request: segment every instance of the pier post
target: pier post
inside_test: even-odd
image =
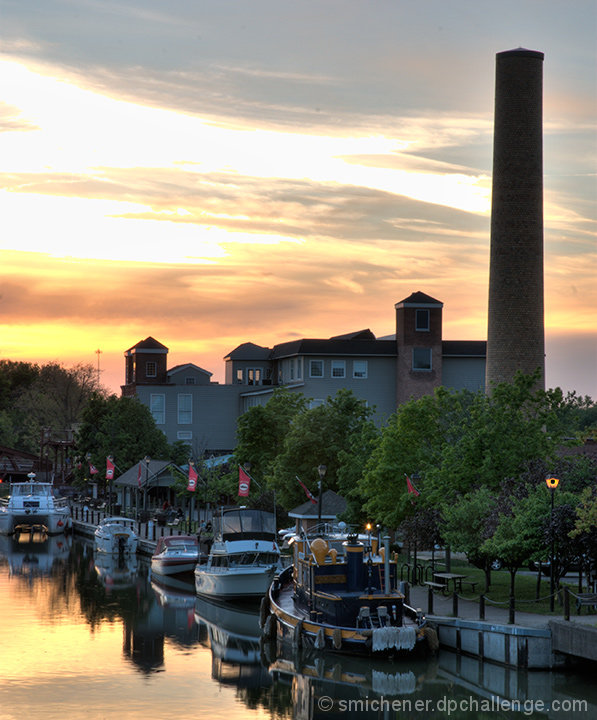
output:
[[[485,597],[483,594],[480,596],[479,603],[479,619],[481,620],[485,620]]]
[[[515,598],[513,594],[511,594],[509,598],[509,624],[515,624]]]
[[[428,615],[432,615],[434,611],[433,608],[433,589],[430,585],[428,588]]]
[[[452,598],[453,614],[454,617],[458,617],[458,595],[456,591],[454,591],[453,594]]]
[[[564,589],[564,616],[566,621],[570,621],[570,599],[569,588],[565,584]]]

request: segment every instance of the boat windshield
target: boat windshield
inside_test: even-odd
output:
[[[275,522],[273,514],[258,510],[247,509],[225,510],[220,517],[216,519],[216,534],[220,534],[224,540],[259,539],[275,539]]]
[[[11,485],[11,496],[27,496],[31,495],[42,496],[51,496],[51,492],[52,486],[48,484],[30,483],[29,482],[16,484]]]

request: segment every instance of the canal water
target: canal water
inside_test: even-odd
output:
[[[384,662],[284,652],[260,645],[257,608],[240,606],[224,607],[195,598],[192,583],[174,582],[165,587],[152,578],[148,559],[140,557],[123,563],[95,556],[91,543],[76,538],[21,535],[13,538],[0,537],[0,720],[20,720],[28,718],[87,720],[104,719],[133,720],[192,719],[226,720],[268,718],[334,719],[339,718],[467,718],[585,718],[597,718],[597,692],[593,669],[571,673],[549,672],[519,672],[445,652],[427,662]]]

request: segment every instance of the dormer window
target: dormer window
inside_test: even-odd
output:
[[[146,377],[156,377],[157,375],[157,366],[156,362],[151,361],[146,363]]]
[[[427,309],[417,309],[415,312],[415,327],[416,331],[430,331],[430,311]]]

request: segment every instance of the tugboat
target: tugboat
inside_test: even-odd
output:
[[[334,547],[321,536],[310,541],[303,535],[292,539],[293,565],[285,570],[273,582],[261,608],[261,621],[265,639],[289,641],[296,647],[305,647],[348,654],[379,656],[399,656],[437,649],[437,634],[427,624],[423,613],[405,604],[405,595],[396,588],[396,561],[390,559],[388,544],[377,554],[377,540],[373,540],[371,547],[367,547],[354,535],[348,536],[340,548]]]

